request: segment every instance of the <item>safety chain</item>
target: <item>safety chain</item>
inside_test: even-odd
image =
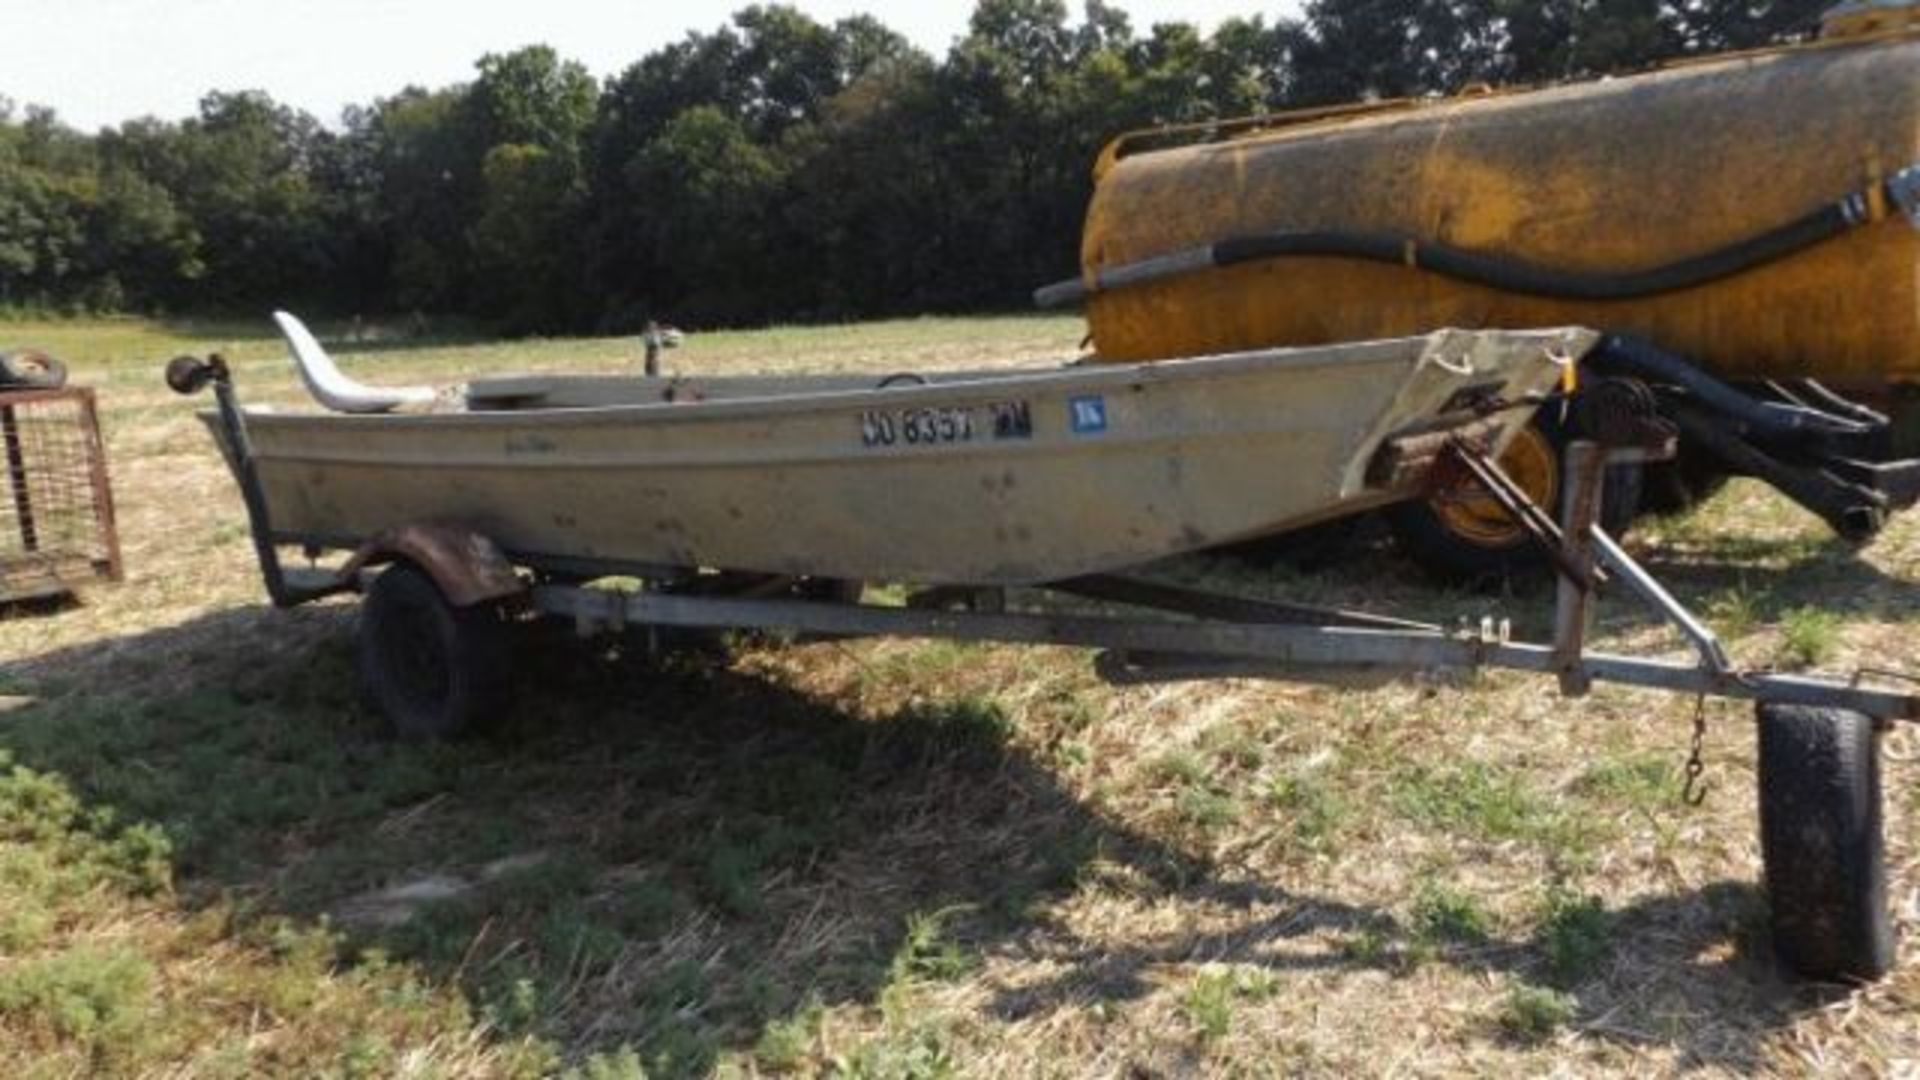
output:
[[[1701,779],[1705,771],[1703,750],[1706,733],[1706,721],[1705,694],[1696,699],[1694,726],[1689,757],[1685,766],[1685,781],[1683,791],[1683,799],[1688,806],[1697,808],[1703,804],[1710,788]]]

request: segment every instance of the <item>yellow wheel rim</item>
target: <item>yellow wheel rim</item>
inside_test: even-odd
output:
[[[1489,493],[1475,481],[1431,497],[1430,505],[1449,532],[1469,542],[1486,548],[1502,548],[1521,542],[1524,532]],[[1531,425],[1519,431],[1498,460],[1500,467],[1533,501],[1551,514],[1557,511],[1559,475],[1557,452],[1544,435]]]

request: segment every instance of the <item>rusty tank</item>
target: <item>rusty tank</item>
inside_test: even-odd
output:
[[[1052,300],[1085,299],[1092,340],[1102,360],[1131,361],[1399,336],[1442,327],[1532,327],[1575,324],[1640,335],[1731,380],[1811,376],[1841,387],[1920,383],[1920,35],[1908,10],[1865,4],[1814,43],[1668,67],[1648,74],[1535,91],[1375,103],[1253,120],[1200,132],[1147,132],[1116,139],[1102,155],[1084,234],[1081,279],[1053,289]]]

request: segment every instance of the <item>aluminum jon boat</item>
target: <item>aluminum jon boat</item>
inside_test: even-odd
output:
[[[404,522],[447,521],[492,539],[521,566],[643,573],[649,568],[712,568],[798,577],[983,585],[1031,584],[1094,574],[1287,529],[1393,500],[1419,481],[1419,453],[1459,431],[1496,453],[1594,339],[1587,331],[1449,332],[1386,342],[1258,352],[1162,364],[896,377],[696,378],[524,377],[475,381],[455,391],[379,390],[348,381],[296,318],[277,315],[303,378],[326,412],[246,411],[246,431],[273,542],[348,549]]]

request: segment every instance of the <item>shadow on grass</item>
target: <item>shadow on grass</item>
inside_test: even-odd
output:
[[[1642,554],[1641,563],[1686,602],[1703,606],[1728,597],[1740,597],[1761,621],[1773,622],[1790,610],[1812,606],[1841,616],[1905,622],[1920,617],[1920,582],[1890,576],[1860,556],[1857,548],[1835,537],[1777,539],[1725,537],[1708,544],[1666,543]]]
[[[183,899],[342,925],[348,956],[376,948],[464,988],[481,1015],[502,1031],[545,1033],[574,1054],[632,1044],[652,1075],[704,1074],[726,1052],[752,1048],[811,1002],[881,1004],[903,967],[927,961],[926,918],[964,954],[1021,953],[1037,939],[1060,939],[1039,905],[1116,866],[1149,893],[1246,912],[1251,921],[1218,938],[1136,949],[1064,948],[1061,977],[1000,996],[999,1012],[1021,1015],[1143,995],[1152,967],[1204,959],[1275,967],[1403,970],[1414,939],[1391,915],[1240,879],[1087,807],[1048,766],[1011,747],[1005,718],[990,701],[970,699],[865,716],[752,670],[698,659],[653,666],[533,635],[518,658],[533,679],[511,721],[487,736],[429,746],[385,740],[352,689],[347,606],[324,606],[287,615],[253,609],[218,613],[181,626],[40,658],[5,675],[41,704],[8,716],[0,744],[18,763],[63,777],[90,803],[166,830]],[[1571,992],[1597,1036],[1668,1042],[1702,1063],[1749,1064],[1770,1025],[1787,1022],[1801,1002],[1755,962],[1737,959],[1722,971],[1710,960],[1682,982],[1709,984],[1739,1019],[1706,1044],[1693,1028],[1647,1032],[1611,1021],[1643,988],[1601,980]],[[1719,887],[1612,914],[1615,957],[1702,956],[1727,939]],[[1440,949],[1433,961],[1501,970],[1552,986],[1538,941]],[[1369,948],[1315,948],[1316,934],[1374,942]],[[1739,896],[1734,926],[1750,925],[1752,896]]]
[[[73,591],[63,591],[20,598],[0,598],[0,621],[23,620],[50,618],[70,613],[83,606],[83,600]]]
[[[1150,973],[1177,965],[1210,962],[1274,974],[1333,971],[1372,972],[1399,980],[1435,964],[1512,978],[1516,989],[1487,1028],[1488,1040],[1512,1045],[1543,1042],[1569,1027],[1592,1039],[1675,1051],[1680,1069],[1711,1068],[1749,1071],[1764,1067],[1767,1039],[1805,1014],[1845,999],[1847,988],[1793,983],[1779,976],[1766,938],[1765,900],[1751,883],[1723,881],[1606,912],[1597,906],[1579,922],[1549,918],[1530,936],[1504,938],[1476,933],[1454,937],[1383,914],[1283,895],[1281,907],[1213,936],[1185,934],[1166,944],[1123,949],[1067,947],[1051,955],[1066,971],[1052,979],[1001,993],[990,1006],[999,1016],[1017,1018],[1099,1002],[1116,1005],[1148,994]],[[1322,930],[1337,931],[1338,945],[1301,940]]]

